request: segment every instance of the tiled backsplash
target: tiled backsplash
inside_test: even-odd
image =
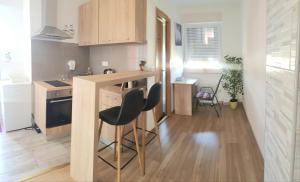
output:
[[[146,60],[147,54],[146,56],[147,49],[146,51],[146,46],[145,44],[141,45],[133,44],[131,45],[126,44],[122,45],[111,45],[105,46],[91,47],[90,50],[90,65],[92,69],[95,74],[99,74],[103,73],[104,69],[108,68],[112,68],[116,70],[117,72],[130,70],[134,70],[138,69],[139,61],[142,60]],[[102,66],[102,62],[108,62],[108,66]]]
[[[50,41],[38,40],[32,40],[32,77],[33,81],[38,80],[50,80],[59,79],[59,75],[68,75],[69,71],[68,70],[67,62],[70,60],[76,60],[76,69],[75,74],[79,74],[86,73],[89,65],[89,47],[80,47],[76,44]]]

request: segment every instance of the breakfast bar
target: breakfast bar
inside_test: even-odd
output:
[[[98,141],[99,114],[99,89],[103,87],[110,86],[126,82],[148,78],[154,80],[155,72],[145,71],[128,71],[130,72],[125,72],[106,75],[98,75],[77,77],[73,78],[73,93],[72,116],[71,145],[71,151],[70,174],[73,179],[77,181],[94,181],[98,180],[96,174],[102,172],[96,170],[97,168],[96,156]],[[144,159],[146,157],[142,154]],[[142,129],[144,125],[142,124]],[[144,145],[144,140],[142,144]]]

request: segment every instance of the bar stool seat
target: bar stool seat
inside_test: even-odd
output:
[[[120,123],[116,123],[118,116],[120,112],[121,108],[120,106],[116,106],[100,112],[99,114],[99,118],[101,119],[107,123],[111,125],[120,125]]]

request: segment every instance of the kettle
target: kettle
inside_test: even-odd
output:
[[[116,72],[116,71],[110,68],[106,69],[105,69],[103,73],[106,74],[111,74]]]

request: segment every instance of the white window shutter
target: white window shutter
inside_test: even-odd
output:
[[[190,24],[186,25],[185,30],[185,57],[186,61],[220,61],[221,59],[221,23],[202,23],[200,24]]]

